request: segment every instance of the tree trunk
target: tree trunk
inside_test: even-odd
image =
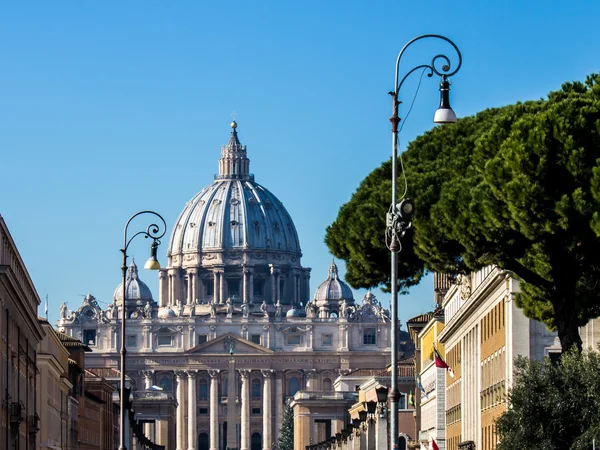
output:
[[[552,301],[554,308],[554,318],[558,333],[558,336],[561,343],[562,351],[565,352],[575,345],[578,351],[582,352],[582,341],[579,332],[579,326],[577,318],[577,312],[570,297],[564,296],[560,296],[562,297]]]

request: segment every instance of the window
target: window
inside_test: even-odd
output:
[[[208,338],[209,337],[205,334],[202,334],[198,335],[198,344],[203,344],[207,342]]]
[[[172,346],[172,336],[168,335],[159,335],[157,338],[158,347],[159,346]]]
[[[250,338],[251,342],[252,342],[259,345],[261,344],[261,335],[259,334],[252,334]]]
[[[227,397],[228,395],[228,377],[224,378],[222,388],[222,395],[223,397]]]
[[[264,295],[264,290],[265,280],[261,279],[256,279],[255,277],[254,281],[253,290],[253,295],[255,296],[259,296],[259,297]]]
[[[201,379],[199,382],[199,389],[198,396],[200,400],[207,400],[208,398],[208,383],[206,379]]]
[[[200,409],[199,407],[198,414],[201,415],[208,415],[208,408],[202,407]]]
[[[83,338],[84,344],[94,346],[96,345],[96,330],[84,330],[83,333]]]
[[[235,297],[239,297],[240,293],[240,279],[228,279],[227,282],[229,297],[233,298]]]
[[[214,284],[213,280],[205,280],[203,283],[205,288],[205,292],[207,296],[211,296],[214,295]]]
[[[333,337],[332,334],[323,334],[322,337],[322,344],[325,346],[331,346],[332,344]]]
[[[365,328],[363,332],[363,344],[366,345],[376,345],[376,329],[374,328]]]
[[[254,415],[260,415],[261,413],[261,408],[252,408],[252,410],[251,414]]]
[[[286,345],[293,346],[297,345],[301,345],[303,340],[303,336],[299,335],[289,335],[287,336],[286,337]]]
[[[135,335],[130,335],[128,336],[127,337],[127,347],[136,347],[137,343],[137,336]]]
[[[288,384],[288,395],[290,396],[294,396],[300,389],[300,383],[298,378],[297,377],[293,377],[289,379]]]
[[[403,393],[402,392],[399,396],[398,403],[398,408],[399,410],[403,410],[407,409],[407,395]]]
[[[260,399],[261,397],[261,385],[260,380],[256,379],[255,378],[252,382],[251,391],[251,395],[253,400]]]
[[[327,378],[326,377],[323,381],[322,385],[323,389],[321,389],[325,392],[330,392],[333,390],[332,387],[332,383],[331,379]]]

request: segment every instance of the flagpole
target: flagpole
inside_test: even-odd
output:
[[[45,310],[46,320],[47,322],[48,320],[48,294],[46,294]]]

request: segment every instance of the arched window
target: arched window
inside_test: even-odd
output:
[[[251,396],[253,400],[256,400],[261,398],[261,384],[260,380],[256,379],[252,379],[251,392]]]
[[[202,433],[199,435],[198,442],[198,446],[199,450],[209,450],[209,437],[207,433]]]
[[[222,388],[222,395],[223,397],[227,397],[228,395],[228,377],[224,378]]]
[[[171,392],[172,390],[172,381],[170,376],[164,376],[160,378],[159,385],[165,392]]]
[[[256,432],[252,434],[251,439],[251,450],[261,450],[262,448],[262,438],[260,433]]]
[[[300,383],[297,377],[293,377],[289,379],[288,384],[288,395],[290,396],[294,396],[300,389]]]
[[[200,379],[199,382],[198,398],[201,400],[207,400],[208,398],[208,383],[206,379]]]
[[[331,379],[327,378],[326,377],[323,381],[322,386],[323,384],[323,391],[326,392],[330,392],[333,390],[332,387],[332,383]]]

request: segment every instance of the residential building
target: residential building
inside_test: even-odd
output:
[[[39,413],[37,409],[37,347],[44,333],[37,317],[37,310],[40,303],[40,299],[12,237],[2,216],[0,216],[0,396],[0,448],[22,450],[30,450],[35,448],[39,423]]]
[[[40,419],[40,431],[38,435],[38,442],[36,448],[45,449],[65,450],[67,446],[68,436],[70,426],[67,411],[69,395],[72,385],[67,376],[69,369],[69,352],[63,345],[57,334],[47,320],[40,317],[39,321],[44,331],[45,336],[38,346],[37,358],[38,374],[37,387],[38,385],[37,409]]]
[[[446,434],[445,449],[450,450],[472,448],[494,450],[498,441],[493,422],[506,410],[506,394],[513,381],[514,371],[514,359],[519,355],[537,360],[561,351],[560,343],[555,332],[549,332],[544,324],[527,318],[514,302],[519,290],[519,281],[509,273],[493,266],[488,266],[478,271],[459,276],[447,291],[443,299],[445,325],[436,336],[445,349],[445,359],[454,371],[454,379],[446,373]]]

